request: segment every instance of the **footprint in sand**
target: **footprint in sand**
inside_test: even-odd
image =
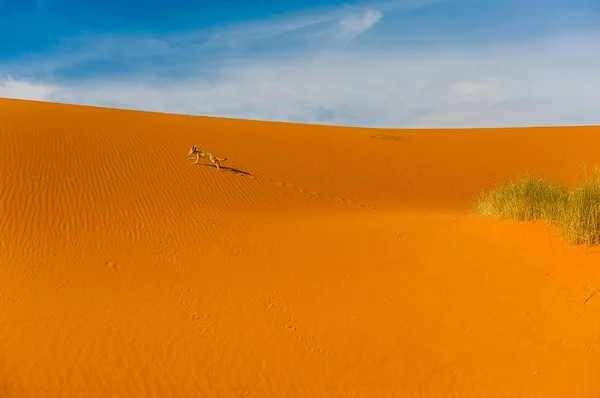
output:
[[[379,134],[371,136],[368,138],[384,140],[388,140],[405,141],[405,138],[397,136],[393,136],[385,134]]]
[[[120,268],[116,262],[112,261],[106,261],[104,265],[113,271],[118,272]]]
[[[281,181],[271,180],[273,184],[279,187],[285,188],[289,188],[293,189],[309,199],[316,200],[320,199],[321,195],[317,192],[313,190],[310,191],[300,187],[296,187],[291,183],[285,181]],[[366,209],[375,210],[375,208],[371,206],[353,202],[353,201],[347,198],[343,197],[326,197],[325,199],[334,201],[341,204],[346,205],[351,205]]]

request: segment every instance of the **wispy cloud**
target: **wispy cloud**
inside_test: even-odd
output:
[[[382,18],[383,14],[377,10],[368,10],[361,16],[352,15],[341,19],[338,24],[338,31],[336,38],[345,42],[352,40],[367,31],[377,23]]]
[[[0,66],[0,73],[7,71],[20,78],[0,79],[0,96],[166,112],[310,123],[383,127],[474,127],[577,124],[600,124],[600,78],[597,73],[600,67],[600,35],[583,31],[565,36],[550,36],[532,40],[500,41],[483,46],[474,43],[433,48],[379,46],[379,40],[392,32],[380,29],[379,22],[387,20],[385,14],[426,3],[390,1],[358,7],[333,8],[209,30],[162,35],[88,36],[69,42],[54,51]]]
[[[64,40],[60,46],[41,54],[31,54],[4,65],[8,70],[15,70],[14,74],[68,77],[74,76],[73,69],[84,70],[90,75],[89,65],[97,62],[104,66],[118,67],[120,73],[127,72],[127,66],[131,65],[130,70],[136,74],[154,69],[162,73],[181,75],[186,67],[201,60],[214,66],[235,57],[260,54],[281,54],[325,48],[336,50],[348,45],[375,25],[382,17],[385,11],[412,9],[447,0],[376,0],[357,4],[305,10],[258,20],[228,24],[204,29],[160,34],[139,33],[115,34],[86,33],[78,37]],[[105,68],[106,73],[114,74],[113,69]],[[165,70],[166,64],[171,70]],[[94,73],[103,73],[96,69]]]

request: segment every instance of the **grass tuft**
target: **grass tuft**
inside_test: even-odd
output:
[[[482,194],[477,200],[477,210],[480,215],[492,217],[499,219],[509,219],[517,222],[534,221],[539,220],[558,227],[565,239],[571,244],[591,246],[600,244],[600,175],[597,168],[591,177],[585,171],[585,178],[576,186],[570,189],[545,179],[526,174],[513,181],[502,183],[486,195]]]

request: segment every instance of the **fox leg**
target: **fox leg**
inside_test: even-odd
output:
[[[194,164],[197,164],[199,162],[200,158],[199,154],[196,155],[196,160]]]
[[[218,160],[213,154],[209,154],[208,158],[211,163],[217,167],[217,169],[219,169]]]
[[[210,159],[213,164],[214,165],[216,166],[218,170],[220,170],[219,163],[219,162],[216,158],[212,157]]]

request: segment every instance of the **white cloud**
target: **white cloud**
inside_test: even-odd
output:
[[[0,79],[0,97],[18,99],[41,100],[49,98],[54,89],[52,86],[44,84],[39,84],[24,80],[17,80],[9,76]]]

